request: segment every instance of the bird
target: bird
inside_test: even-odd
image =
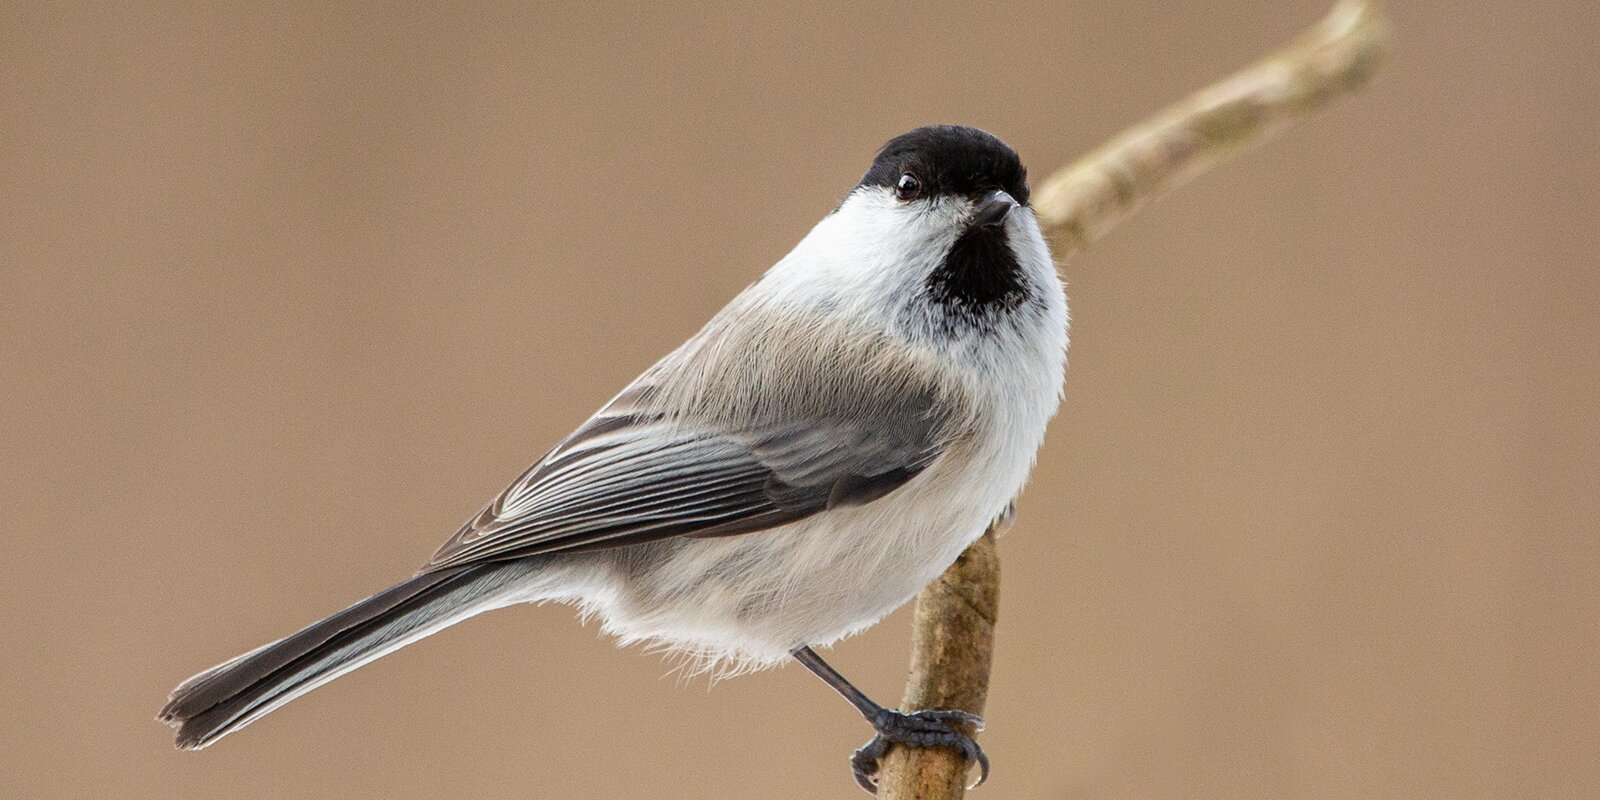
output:
[[[577,606],[623,644],[645,643],[683,656],[700,668],[733,674],[797,661],[848,700],[873,728],[873,738],[851,756],[852,775],[862,788],[875,793],[880,759],[892,745],[953,748],[989,774],[989,760],[964,728],[981,728],[981,718],[954,708],[901,713],[872,701],[816,653],[874,624],[916,595],[1013,504],[1034,466],[1048,424],[1061,404],[1068,338],[1066,294],[1030,202],[1026,169],[1015,151],[992,133],[962,125],[928,125],[892,138],[879,149],[860,181],[797,244],[683,344],[650,367],[474,515],[412,576],[315,623],[193,676],[176,687],[157,719],[173,727],[178,749],[202,749],[328,681],[478,613],[513,605],[557,601]]]

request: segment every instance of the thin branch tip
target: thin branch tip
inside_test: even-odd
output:
[[[1291,43],[1242,70],[1195,93],[1117,135],[1105,145],[1046,179],[1035,194],[1035,211],[1059,261],[1064,261],[1093,243],[1141,207],[1231,157],[1261,143],[1336,98],[1365,87],[1390,53],[1391,27],[1381,5],[1370,0],[1341,0],[1327,15]]]

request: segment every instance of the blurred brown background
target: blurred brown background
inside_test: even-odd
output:
[[[415,9],[346,5],[0,5],[0,470],[3,509],[0,795],[19,798],[854,797],[845,758],[869,733],[845,705],[799,668],[681,687],[658,657],[616,651],[560,607],[506,611],[455,629],[333,684],[201,755],[176,753],[152,716],[175,681],[401,578],[523,466],[778,258],[851,187],[882,140],[920,123],[957,120],[997,131],[1043,176],[1159,106],[1256,58],[1323,14],[1328,1],[1076,2],[925,7],[599,8],[589,3]],[[1597,16],[1588,2],[1395,4],[1401,51],[1374,88],[1144,213],[1067,269],[1075,325],[1066,400],[1004,553],[1004,603],[986,746],[998,769],[983,798],[1575,798],[1599,796],[1600,317]],[[905,613],[835,650],[838,665],[879,697],[897,698],[906,667]]]

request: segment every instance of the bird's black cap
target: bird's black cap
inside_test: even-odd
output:
[[[996,136],[982,130],[960,125],[933,125],[921,127],[891,139],[880,151],[859,185],[894,188],[903,174],[910,173],[921,183],[923,196],[944,195],[974,196],[997,189],[1006,191],[1019,203],[1027,205],[1029,196],[1025,169],[1015,151]]]

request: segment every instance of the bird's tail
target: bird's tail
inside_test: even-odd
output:
[[[374,595],[286,637],[253,650],[199,674],[178,685],[157,718],[176,729],[176,746],[181,749],[198,750],[245,726],[299,696],[343,674],[478,613],[521,600],[527,577],[539,567],[530,560],[462,567],[420,574]]]

